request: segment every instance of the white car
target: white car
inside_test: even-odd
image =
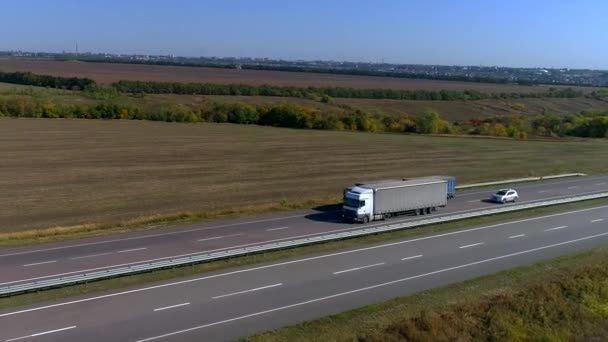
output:
[[[491,196],[490,200],[493,202],[502,203],[510,202],[514,202],[518,200],[519,199],[517,191],[516,191],[512,189],[502,189],[497,192]]]

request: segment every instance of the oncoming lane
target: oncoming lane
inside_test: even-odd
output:
[[[191,255],[198,253],[251,246],[326,233],[360,229],[363,225],[332,222],[336,212],[290,215],[283,217],[266,217],[249,221],[242,219],[238,222],[210,225],[191,225],[184,228],[176,227],[174,231],[128,233],[121,238],[109,237],[81,240],[71,248],[69,243],[53,244],[0,252],[0,285],[12,284],[55,276],[66,276],[74,273],[101,270],[107,268]],[[608,177],[585,177],[544,183],[536,183],[518,187],[522,202],[533,201],[595,192],[608,189],[598,188],[599,181]],[[459,193],[455,199],[449,201],[448,207],[439,209],[433,216],[444,215],[498,206],[482,201],[492,192],[488,190]],[[420,219],[420,217],[410,217],[406,216],[385,221],[370,223],[367,227],[397,223]],[[22,267],[48,261],[55,261],[44,267]],[[539,189],[545,189],[543,194],[538,194]],[[571,185],[578,188],[568,190]]]
[[[290,323],[294,323],[385,299],[515,266],[608,242],[608,227],[591,223],[591,219],[608,218],[608,206],[538,217],[378,244],[328,253],[212,273],[175,281],[117,291],[97,296],[84,296],[60,302],[42,304],[11,311],[0,311],[0,338],[7,340],[67,326],[78,326],[61,337],[64,341],[95,340],[155,340],[178,341],[201,340],[227,340]],[[171,319],[159,312],[154,315],[154,309],[165,308]],[[568,229],[545,231],[566,224]],[[480,243],[484,244],[462,249],[458,247]],[[524,234],[518,240],[509,237]]]

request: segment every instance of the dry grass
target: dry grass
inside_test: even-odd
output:
[[[562,115],[576,113],[583,111],[608,111],[608,103],[597,99],[585,98],[562,99],[558,98],[546,98],[536,99],[530,98],[528,99],[493,100],[467,101],[410,101],[388,100],[348,99],[334,99],[335,104],[345,104],[369,113],[408,114],[419,116],[428,111],[436,111],[444,118],[450,121],[462,121],[472,118],[478,118],[491,117],[519,113],[529,116],[534,116],[548,113]]]
[[[460,183],[529,175],[576,171],[591,173],[608,171],[608,141],[524,141],[438,137],[280,129],[256,126],[209,124],[188,124],[124,121],[22,119],[0,119],[0,230],[5,232],[34,228],[95,223],[108,223],[145,216],[193,212],[215,212],[244,207],[277,207],[281,203],[327,202],[340,196],[343,187],[362,178],[368,179],[413,176],[438,173],[455,175]]]
[[[291,211],[296,209],[309,208],[333,202],[339,203],[338,197],[333,198],[329,197],[323,200],[312,200],[301,202],[291,202],[281,201],[280,203],[255,205],[211,211],[185,212],[180,212],[169,214],[159,214],[148,216],[141,216],[124,220],[105,223],[88,223],[64,226],[55,226],[46,228],[11,231],[5,233],[0,231],[0,246],[12,246],[44,243],[61,240],[104,235],[104,234],[165,228],[181,223],[199,222],[205,220],[215,220],[270,212]]]
[[[34,73],[70,77],[85,77],[93,79],[100,83],[109,83],[121,80],[157,81],[178,82],[204,82],[224,84],[229,83],[237,83],[255,85],[268,84],[284,86],[329,86],[363,88],[383,88],[416,90],[420,89],[431,90],[445,89],[454,90],[472,89],[488,92],[532,92],[548,90],[548,86],[525,86],[464,82],[424,80],[363,76],[336,75],[290,72],[204,68],[194,67],[164,66],[107,63],[65,62],[43,60],[6,58],[0,60],[0,71],[10,72],[19,71],[29,71]]]
[[[510,270],[448,286],[427,291],[407,297],[403,297],[280,329],[241,340],[242,342],[273,341],[352,341],[365,342],[388,341],[605,341],[608,337],[608,248],[604,247]]]

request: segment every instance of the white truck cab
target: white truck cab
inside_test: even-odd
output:
[[[359,221],[365,223],[369,222],[370,218],[373,213],[373,189],[363,188],[358,186],[354,186],[346,189],[344,192],[343,211],[345,215],[355,221]]]

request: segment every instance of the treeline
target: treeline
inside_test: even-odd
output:
[[[536,136],[551,137],[565,137],[608,138],[608,111],[604,112],[584,112],[560,116],[552,114],[546,114],[528,118],[521,115],[515,114],[490,118],[478,119],[472,119],[465,123],[459,125],[461,130],[469,134],[474,134],[496,136],[516,136],[522,132]]]
[[[452,125],[443,119],[436,113],[429,113],[421,117],[414,117],[403,115],[374,115],[358,110],[329,111],[323,112],[319,109],[290,104],[262,105],[207,103],[195,106],[175,105],[150,110],[132,106],[122,106],[109,102],[100,103],[96,105],[60,105],[32,98],[27,96],[13,95],[9,96],[0,96],[0,116],[43,118],[119,119],[132,120],[146,120],[172,122],[203,122],[245,124],[305,129],[344,130],[370,132],[381,132],[385,131],[430,134],[446,134],[455,133]]]
[[[542,84],[536,80],[524,79],[518,79],[512,80],[508,78],[504,77],[464,76],[466,75],[443,75],[422,73],[408,72],[381,71],[375,70],[353,69],[318,68],[316,67],[294,66],[283,66],[251,64],[252,65],[242,65],[241,69],[294,72],[300,72],[345,75],[381,77],[434,80],[443,81],[451,81],[481,83],[531,85],[537,85]]]
[[[235,69],[275,71],[346,75],[383,77],[413,79],[420,79],[480,83],[503,84],[534,85],[546,84],[538,80],[526,78],[519,78],[513,79],[505,77],[479,76],[453,75],[442,75],[403,71],[404,72],[371,70],[348,68],[341,69],[326,67],[318,67],[294,65],[275,65],[224,63],[201,62],[186,60],[136,60],[117,58],[96,58],[76,57],[71,56],[55,58],[60,61],[77,60],[85,62],[104,63],[171,66],[200,67],[223,69]],[[572,84],[562,84],[554,82],[549,85],[559,85],[572,86]],[[578,86],[595,86],[592,84],[582,83]]]
[[[197,62],[169,60],[136,60],[116,58],[91,58],[71,56],[61,56],[54,59],[57,61],[74,61],[94,63],[130,64],[137,65],[148,65],[169,66],[198,67],[222,69],[237,69],[237,64],[221,63]]]
[[[7,83],[45,87],[74,90],[83,90],[96,85],[95,81],[87,78],[81,78],[71,77],[71,78],[47,75],[41,75],[28,72],[0,72],[0,82]]]
[[[112,84],[114,88],[123,93],[156,94],[205,95],[246,96],[267,96],[305,98],[315,98],[322,97],[372,99],[443,101],[468,100],[497,99],[534,98],[554,97],[559,98],[571,98],[584,96],[584,92],[570,88],[552,88],[544,92],[531,92],[527,93],[517,92],[487,93],[471,90],[442,90],[438,91],[424,90],[369,89],[364,89],[340,87],[302,87],[263,85],[258,86],[238,84],[183,83],[173,82],[129,81],[119,81]]]
[[[608,89],[598,89],[600,90],[595,90],[590,93],[591,96],[597,98],[604,98],[608,97]]]
[[[43,118],[121,119],[126,120],[144,120],[174,122],[198,122],[248,124],[303,129],[340,130],[371,132],[384,132],[430,134],[460,134],[518,138],[527,139],[529,135],[553,137],[562,137],[566,136],[581,137],[604,138],[608,137],[608,112],[595,113],[585,112],[563,116],[543,115],[532,118],[517,114],[478,119],[471,119],[464,122],[448,122],[435,112],[428,112],[421,116],[386,114],[372,114],[359,110],[323,110],[291,104],[259,105],[252,105],[237,103],[224,103],[206,102],[196,105],[176,105],[150,109],[134,106],[123,106],[107,101],[94,105],[60,105],[28,96],[18,95],[0,96],[0,116]]]
[[[537,118],[532,121],[532,126],[535,132],[539,135],[557,137],[570,136],[596,138],[608,138],[608,112],[599,113],[585,112],[563,116],[547,115]]]
[[[541,92],[513,92],[487,93],[474,90],[409,90],[387,89],[363,89],[343,87],[303,87],[262,85],[191,83],[140,81],[119,81],[112,84],[110,88],[97,86],[94,80],[86,78],[70,78],[55,76],[34,74],[30,72],[0,72],[0,82],[62,89],[79,90],[87,90],[93,97],[101,94],[105,97],[116,92],[142,94],[214,95],[233,96],[268,96],[319,99],[327,103],[332,98],[384,99],[401,100],[446,101],[469,100],[533,98],[572,98],[585,96],[582,91],[569,88],[551,88],[547,91]]]

